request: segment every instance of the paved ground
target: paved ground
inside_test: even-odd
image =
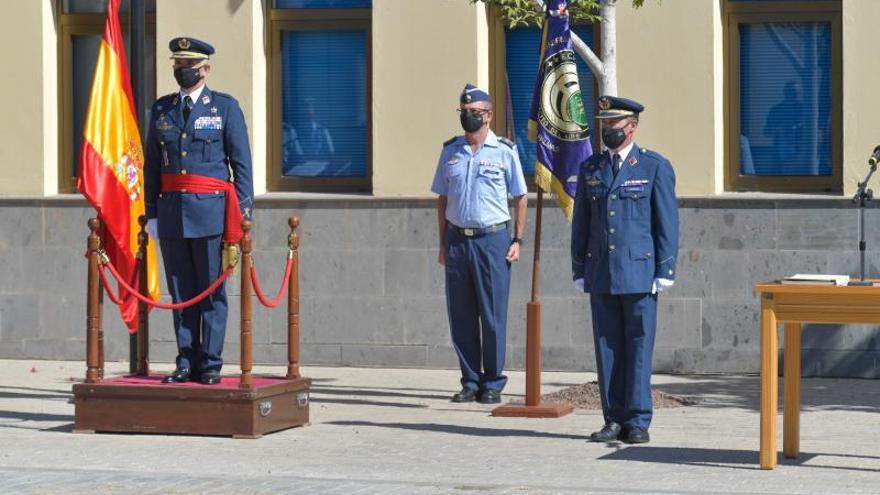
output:
[[[697,398],[700,405],[656,411],[650,445],[588,444],[586,436],[602,422],[596,411],[580,411],[563,419],[517,419],[488,417],[489,407],[476,404],[458,405],[447,401],[457,387],[457,372],[446,370],[307,368],[306,374],[314,378],[310,426],[272,434],[258,440],[149,435],[71,434],[74,410],[70,400],[70,384],[85,374],[81,362],[0,361],[0,493],[58,493],[71,494],[168,493],[414,494],[447,494],[720,493],[851,494],[880,492],[880,380],[806,379],[803,386],[802,455],[795,461],[782,459],[776,471],[758,470],[757,376],[655,376],[655,384],[665,392]],[[589,373],[544,373],[545,392],[595,378]],[[525,389],[522,373],[512,373],[506,397],[514,397]],[[109,364],[109,372],[124,372],[127,364]]]

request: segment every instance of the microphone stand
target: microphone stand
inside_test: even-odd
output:
[[[859,243],[860,259],[859,280],[847,282],[851,286],[870,286],[874,283],[865,279],[865,258],[866,254],[865,225],[865,210],[867,202],[874,198],[872,189],[867,189],[867,185],[870,179],[877,169],[877,163],[873,160],[869,161],[870,167],[869,172],[864,181],[858,183],[858,189],[853,198],[853,203],[858,203],[859,207]]]

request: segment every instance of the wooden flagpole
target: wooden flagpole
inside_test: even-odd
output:
[[[492,411],[491,416],[508,417],[556,418],[569,414],[574,410],[571,404],[541,403],[540,381],[541,369],[541,307],[539,299],[539,273],[542,220],[543,190],[538,186],[536,213],[531,299],[527,305],[526,381],[526,400],[524,405],[512,403],[497,407]]]

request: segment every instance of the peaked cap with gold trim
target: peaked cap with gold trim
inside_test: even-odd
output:
[[[171,59],[181,58],[179,59],[208,59],[215,51],[214,47],[207,43],[197,39],[189,37],[175,37],[169,43],[169,48],[172,53]]]
[[[644,110],[644,106],[633,100],[625,98],[612,96],[601,96],[598,100],[597,104],[599,112],[596,116],[597,119],[617,119],[632,116],[636,116]]]

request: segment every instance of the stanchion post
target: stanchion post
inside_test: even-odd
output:
[[[241,241],[242,254],[241,261],[241,290],[240,294],[241,302],[241,322],[240,365],[241,369],[240,388],[249,388],[253,386],[252,368],[253,356],[252,333],[252,284],[250,271],[252,264],[251,254],[252,250],[250,232],[252,225],[249,220],[243,220],[242,225],[243,235]]]
[[[288,358],[289,362],[286,379],[291,380],[300,378],[299,362],[300,358],[299,300],[299,260],[298,253],[299,237],[297,230],[299,223],[299,217],[293,216],[288,219],[290,230],[288,241],[292,266],[288,280]]]
[[[144,302],[138,302],[138,321],[136,347],[136,355],[137,359],[136,374],[139,376],[149,376],[149,330],[148,307]],[[139,283],[138,287],[141,294],[149,294],[148,273],[148,251],[149,237],[145,229],[147,221],[146,216],[142,215],[137,219],[141,229],[138,234],[138,243],[139,245],[138,256],[140,260],[138,277]]]
[[[101,323],[100,313],[101,309],[99,298],[101,290],[98,271],[99,267],[99,260],[100,238],[98,234],[100,223],[95,217],[88,221],[90,232],[87,240],[88,258],[88,272],[87,285],[86,358],[87,370],[85,383],[96,383],[100,381],[99,355],[99,335]]]

